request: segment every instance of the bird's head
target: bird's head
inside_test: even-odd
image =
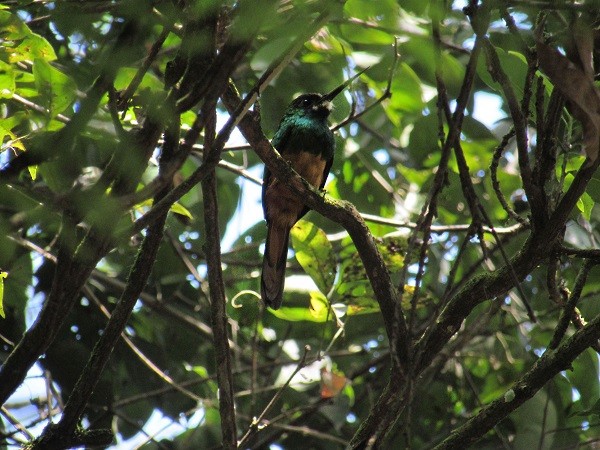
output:
[[[325,96],[315,93],[310,93],[308,94],[303,94],[296,98],[291,104],[288,109],[288,113],[304,116],[322,118],[327,118],[331,111],[333,106],[330,100],[324,98]]]
[[[322,118],[327,118],[333,108],[332,101],[339,94],[367,69],[364,69],[328,93],[323,95],[315,93],[303,94],[298,97],[292,102],[288,108],[288,114],[298,115]]]

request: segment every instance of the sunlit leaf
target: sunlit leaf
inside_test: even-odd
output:
[[[46,61],[53,61],[57,59],[56,55],[53,48],[45,38],[33,33],[28,36],[15,48],[13,50],[9,59],[11,63],[14,63],[22,61],[31,61],[35,62],[36,59],[40,59]]]
[[[170,209],[171,212],[179,214],[193,220],[194,218],[190,211],[178,202],[174,202]],[[148,199],[135,205],[134,208],[140,211],[146,208],[150,208],[153,204],[153,199]]]
[[[75,100],[76,94],[76,85],[72,79],[51,65],[45,59],[35,58],[33,66],[33,72],[35,79],[36,86],[41,96],[41,104],[48,109],[51,117],[54,117],[65,110]]]
[[[318,292],[311,292],[310,301],[310,311],[314,318],[319,321],[325,321],[329,313],[329,304],[326,297],[322,293]]]
[[[171,206],[170,210],[175,213],[182,215],[189,218],[189,219],[193,220],[194,218],[190,211],[178,202],[176,202]]]
[[[595,202],[592,198],[588,193],[584,192],[577,202],[577,207],[581,213],[584,218],[589,221],[591,218],[592,211],[594,206],[595,206]]]
[[[13,70],[13,66],[2,61],[0,61],[0,98],[11,98],[14,92],[16,87],[15,76],[15,71]]]
[[[4,303],[4,280],[8,275],[5,271],[0,271],[0,317],[5,318]]]
[[[0,10],[0,35],[3,40],[14,41],[22,39],[32,34],[32,32],[29,27],[22,22],[16,15],[6,10]]]
[[[32,165],[27,167],[28,171],[32,179],[33,180],[35,181],[37,177],[38,167],[37,165]]]
[[[346,313],[349,316],[367,314],[379,312],[379,306],[363,265],[353,244],[349,244],[339,253],[342,260],[341,267],[341,273],[335,288],[335,301],[347,305]],[[390,271],[399,271],[403,266],[406,247],[406,238],[398,237],[389,237],[377,241],[377,246],[383,257]],[[407,286],[406,297],[411,288]]]
[[[0,142],[2,142],[0,151],[4,151],[5,149],[10,148],[22,151],[25,151],[25,147],[23,144],[22,140],[17,137],[13,132],[5,128],[0,125]]]
[[[296,322],[301,322],[301,321],[322,323],[332,318],[332,314],[328,313],[328,309],[325,302],[327,301],[321,293],[317,292],[311,292],[311,297],[309,303],[310,307],[290,307],[284,306],[277,310],[268,309],[268,311],[276,317],[285,321]],[[316,309],[312,309],[314,305]]]
[[[336,271],[336,262],[332,247],[325,233],[313,224],[304,220],[300,220],[292,229],[290,233],[296,258],[305,271],[313,280],[322,293],[327,294],[332,287]]]

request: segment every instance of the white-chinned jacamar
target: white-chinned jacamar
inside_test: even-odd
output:
[[[340,93],[356,78],[365,71],[363,70],[330,92],[324,95],[313,93],[300,95],[288,107],[272,140],[272,144],[285,160],[289,162],[294,170],[313,186],[323,188],[334,158],[335,143],[333,133],[329,128],[327,120],[332,108],[331,101]],[[261,296],[266,305],[277,310],[281,305],[284,285],[289,236],[291,228],[308,210],[301,199],[294,195],[285,184],[273,176],[265,166],[262,190],[262,201],[264,213],[268,228],[263,263],[261,283]]]

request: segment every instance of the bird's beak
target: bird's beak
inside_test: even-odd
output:
[[[333,90],[328,93],[323,95],[322,100],[324,102],[333,100],[333,99],[347,87],[357,78],[367,70],[369,69],[369,66],[353,76],[342,84]]]

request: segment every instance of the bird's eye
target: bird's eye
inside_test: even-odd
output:
[[[306,98],[302,100],[302,105],[304,106],[308,106],[310,104],[310,100],[307,98]]]

